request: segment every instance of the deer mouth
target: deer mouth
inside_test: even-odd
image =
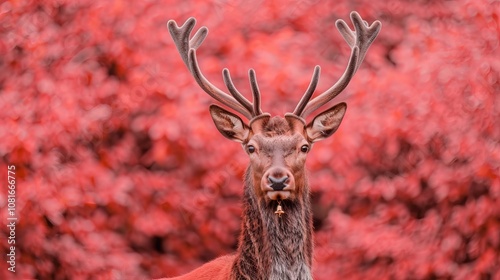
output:
[[[291,191],[287,190],[283,190],[277,191],[273,190],[270,190],[266,192],[266,193],[269,199],[274,200],[284,200],[289,199],[291,195]]]

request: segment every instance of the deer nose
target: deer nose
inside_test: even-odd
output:
[[[287,182],[289,177],[287,176],[285,176],[278,178],[271,176],[269,176],[268,179],[271,184],[270,187],[275,191],[280,191],[284,189],[287,185],[286,182]]]

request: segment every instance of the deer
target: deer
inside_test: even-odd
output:
[[[334,24],[351,49],[350,55],[346,69],[337,82],[327,90],[312,98],[319,80],[320,67],[316,65],[308,87],[292,113],[272,117],[261,110],[261,97],[254,70],[250,69],[248,73],[253,100],[251,102],[236,89],[227,68],[222,70],[223,81],[229,93],[218,88],[207,80],[200,70],[196,52],[208,34],[208,28],[203,26],[191,37],[191,33],[196,23],[195,18],[189,18],[180,28],[174,20],[168,21],[167,26],[182,60],[202,90],[229,109],[213,104],[209,108],[210,114],[217,129],[225,138],[240,143],[250,160],[244,176],[243,204],[241,230],[236,253],[217,258],[186,274],[173,278],[161,278],[179,280],[250,279],[255,280],[312,279],[313,249],[313,228],[309,186],[305,166],[306,158],[314,143],[329,137],[336,132],[345,114],[347,107],[345,102],[339,103],[319,113],[307,124],[306,117],[333,99],[345,89],[363,61],[368,49],[380,31],[382,22],[376,20],[370,25],[356,12],[351,12],[350,17],[355,29],[350,29],[345,21],[339,19]],[[246,118],[248,122],[243,121],[235,112]]]

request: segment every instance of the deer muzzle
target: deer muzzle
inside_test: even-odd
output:
[[[293,177],[287,170],[281,168],[270,170],[264,174],[261,185],[262,189],[269,199],[274,200],[282,200],[290,198],[291,192],[295,189]]]

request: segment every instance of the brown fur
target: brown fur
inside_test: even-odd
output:
[[[293,130],[290,122],[284,118],[278,117],[260,119],[252,124],[253,131],[243,145],[254,145],[258,150],[250,156],[250,163],[245,175],[242,222],[238,249],[235,255],[221,257],[200,267],[192,272],[173,279],[180,280],[209,279],[233,279],[268,280],[297,279],[303,280],[312,279],[311,271],[313,246],[312,223],[309,190],[305,173],[305,160],[306,154],[299,151],[300,146],[307,142],[304,136]],[[289,171],[294,188],[289,198],[280,202],[285,212],[280,218],[274,213],[279,202],[270,199],[262,189],[262,180],[271,168],[278,168]],[[227,131],[227,122],[223,118],[219,118],[224,126],[220,131]]]
[[[252,126],[256,130],[256,134],[250,137],[248,144],[256,146],[259,151],[257,156],[250,156],[250,165],[247,169],[245,177],[242,223],[238,250],[232,268],[230,279],[253,279],[258,280],[277,279],[312,279],[311,271],[313,244],[309,189],[305,174],[305,154],[300,154],[297,150],[305,141],[304,136],[293,130],[290,122],[281,116],[280,117],[263,118]],[[290,170],[294,178],[295,190],[289,199],[280,202],[286,213],[280,218],[274,213],[278,204],[276,200],[269,200],[261,187],[261,180],[267,170],[277,166]]]
[[[226,138],[241,143],[250,158],[250,162],[245,177],[242,224],[238,250],[234,256],[225,256],[206,264],[192,272],[175,279],[181,280],[208,279],[221,280],[225,279],[274,280],[294,279],[307,280],[312,279],[312,255],[313,249],[312,222],[309,189],[305,173],[305,161],[308,152],[313,143],[329,136],[336,130],[345,112],[345,104],[341,103],[315,117],[312,123],[306,125],[302,119],[296,116],[274,117],[265,114],[252,119],[248,126],[238,116],[215,105],[211,105],[211,114],[217,128]],[[285,213],[280,217],[275,213],[279,201]],[[281,183],[276,182],[283,179]]]
[[[312,228],[312,219],[310,207],[309,189],[306,185],[302,186],[302,193],[296,201],[286,200],[281,202],[286,213],[280,218],[274,212],[277,205],[277,201],[258,200],[253,187],[254,183],[251,176],[252,170],[248,167],[245,178],[244,203],[242,227],[237,255],[232,268],[231,279],[277,279],[312,279],[311,273],[313,245]]]
[[[291,130],[290,129],[290,125],[284,118],[276,116],[270,118],[264,125],[262,133],[267,137],[272,137],[280,135],[285,135],[290,134]]]

